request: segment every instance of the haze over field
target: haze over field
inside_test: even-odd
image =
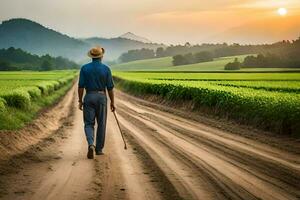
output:
[[[178,0],[167,0],[163,1],[157,0],[116,0],[104,1],[92,0],[88,1],[78,0],[46,0],[42,1],[30,0],[2,0],[0,3],[1,21],[17,17],[15,16],[31,19],[56,30],[74,37],[90,37],[94,36],[103,37],[116,37],[129,31],[145,37],[154,42],[173,43],[184,43],[188,41],[192,43],[211,42],[224,42],[257,43],[274,42],[285,39],[293,39],[298,37],[300,33],[300,0],[213,0],[209,1],[199,0],[190,0],[186,1]],[[278,13],[279,8],[286,8],[286,13]]]

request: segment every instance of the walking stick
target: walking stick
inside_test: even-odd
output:
[[[120,131],[124,144],[124,149],[127,149],[127,147],[124,137],[123,133],[120,126],[119,121],[116,115],[115,111],[113,111],[114,116],[115,118]]]

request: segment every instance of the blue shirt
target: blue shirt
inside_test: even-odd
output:
[[[112,90],[114,87],[114,85],[110,68],[98,60],[93,60],[92,62],[87,64],[83,66],[82,67],[80,71],[79,84],[78,83],[79,88],[84,88],[88,91],[94,91],[99,90],[99,91]]]

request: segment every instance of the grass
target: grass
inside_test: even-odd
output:
[[[216,71],[225,72],[224,67],[228,62],[233,62],[236,57],[242,62],[247,55],[239,55],[241,56],[224,57],[220,58],[216,58],[214,61],[194,64],[178,66],[173,66],[172,61],[172,57],[168,57],[151,59],[141,60],[124,63],[119,64],[111,66],[113,71],[191,71],[195,72],[200,71]],[[290,68],[244,68],[236,72],[268,71],[300,71],[300,69]]]
[[[163,58],[159,58],[142,60],[134,61],[126,63],[123,63],[111,66],[112,70],[117,71],[145,71],[149,70],[150,71],[163,70],[167,70],[173,66],[172,63],[172,57],[165,57]]]
[[[241,55],[243,56],[225,57],[214,59],[214,61],[208,62],[199,63],[187,65],[176,66],[172,67],[171,71],[223,71],[226,64],[230,62],[233,62],[236,57],[237,59],[238,57],[239,61],[243,61],[244,59],[247,55]]]

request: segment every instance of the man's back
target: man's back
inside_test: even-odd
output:
[[[98,60],[93,60],[92,62],[85,65],[81,68],[80,75],[79,86],[80,88],[84,88],[88,91],[102,91],[109,90],[113,88],[113,84],[111,71],[108,66],[107,66],[100,61]]]

